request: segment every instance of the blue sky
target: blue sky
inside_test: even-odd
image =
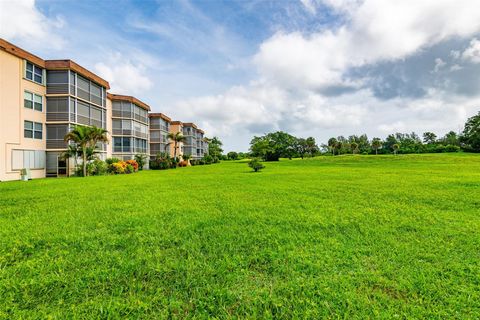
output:
[[[385,137],[389,132],[434,131],[440,136],[450,130],[459,131],[466,118],[480,110],[480,14],[480,7],[472,0],[425,0],[421,1],[367,0],[233,1],[93,1],[5,0],[0,2],[0,36],[46,59],[70,58],[110,81],[113,93],[133,95],[151,105],[153,111],[166,113],[176,120],[193,121],[206,130],[209,136],[217,135],[224,141],[226,150],[246,151],[251,137],[273,130],[283,130],[299,136],[314,136],[320,144],[332,136],[366,133],[370,136]]]

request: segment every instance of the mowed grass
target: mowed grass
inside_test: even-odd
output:
[[[36,180],[28,182],[0,183],[0,318],[82,318],[86,319],[107,318],[343,318],[347,319],[384,318],[475,319],[480,317],[480,155],[446,154],[442,155],[361,156],[326,157],[268,163],[262,173],[251,173],[244,162],[232,162],[165,171],[146,171],[134,175]]]

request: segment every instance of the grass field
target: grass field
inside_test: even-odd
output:
[[[245,163],[233,162],[165,171],[148,171],[132,175],[40,180],[0,183],[0,318],[174,318],[238,317],[243,318],[389,318],[472,319],[480,317],[480,155],[443,154],[439,155],[370,156],[341,156],[267,163],[262,173],[251,173]]]

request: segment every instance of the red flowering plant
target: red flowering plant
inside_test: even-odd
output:
[[[138,171],[139,165],[136,160],[127,160],[126,163],[127,164],[131,165],[134,169],[135,172]]]

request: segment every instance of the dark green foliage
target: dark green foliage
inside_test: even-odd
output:
[[[138,163],[139,168],[137,169],[142,170],[145,165],[148,158],[149,157],[145,154],[137,154],[134,156],[134,160]]]
[[[222,155],[223,149],[221,148],[223,144],[218,137],[214,137],[211,139],[206,138],[206,139],[208,142],[208,154],[212,157],[218,159],[220,159],[221,155]]]
[[[113,157],[112,158],[108,158],[104,161],[109,165],[113,163],[117,163],[120,162],[120,159]]]
[[[294,157],[303,157],[307,153],[314,154],[319,149],[315,144],[315,140],[311,137],[307,139],[297,138],[287,133],[278,130],[277,132],[271,133],[258,137],[256,136],[251,140],[250,145],[251,155],[254,157],[259,157],[266,161],[277,161],[282,157],[290,159]]]
[[[480,111],[478,114],[468,119],[466,123],[461,137],[461,141],[463,144],[463,148],[468,151],[476,152],[480,152]]]
[[[227,158],[230,160],[238,160],[239,156],[238,158],[238,153],[233,151],[229,152],[228,151]]]
[[[248,166],[254,170],[254,172],[257,172],[266,167],[261,163],[260,159],[256,158],[252,158],[248,163]]]
[[[150,161],[149,166],[150,170],[163,170],[172,168],[176,167],[176,163],[175,159],[171,158],[169,154],[167,153],[158,153],[155,159]]]

